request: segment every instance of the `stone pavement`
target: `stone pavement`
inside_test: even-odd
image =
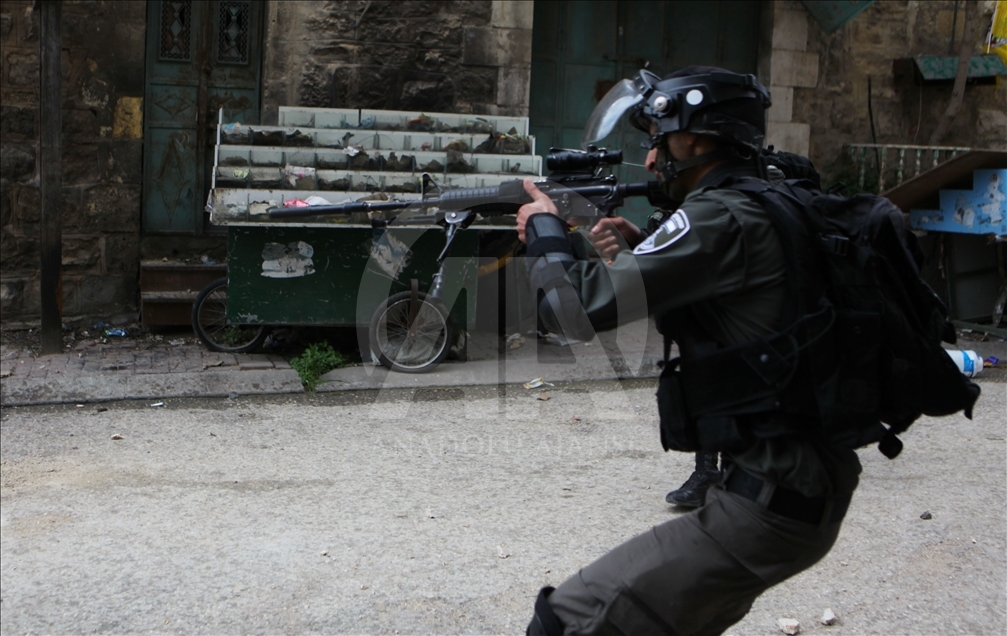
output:
[[[96,402],[126,399],[160,400],[183,397],[226,397],[235,395],[303,393],[300,377],[283,354],[230,354],[211,352],[191,337],[180,339],[119,340],[112,338],[81,340],[67,353],[34,357],[26,350],[5,346],[0,353],[0,406]],[[656,376],[661,352],[660,339],[648,321],[640,321],[587,344],[564,348],[531,338],[517,343],[502,356],[497,350],[495,336],[482,338],[482,344],[470,344],[468,362],[448,361],[427,374],[399,374],[373,364],[360,364],[333,371],[323,376],[317,391],[507,384],[520,384],[542,376],[551,382]]]
[[[283,354],[230,354],[211,352],[192,338],[177,339],[80,341],[67,353],[34,357],[27,351],[5,346],[0,353],[0,404],[4,406],[96,402],[127,399],[160,400],[185,397],[227,397],[237,395],[303,393],[300,377]],[[316,391],[369,390],[491,385],[518,385],[540,377],[551,382],[657,377],[662,351],[661,340],[650,321],[638,321],[618,330],[605,333],[592,342],[564,348],[531,338],[500,354],[492,337],[490,346],[470,346],[468,362],[448,361],[427,374],[397,374],[372,364],[360,364],[333,371],[324,376]],[[962,340],[960,348],[976,350],[982,357],[997,356],[1001,367],[985,373],[1002,375],[1007,357],[1007,343],[1000,340],[981,342]]]
[[[232,354],[212,352],[200,344],[187,342],[174,345],[167,342],[117,341],[110,339],[106,343],[82,341],[67,353],[34,357],[4,352],[0,361],[0,402],[3,406],[102,401],[125,399],[157,399],[177,397],[225,397],[233,394],[290,393],[303,391],[298,375],[283,356],[272,354]]]

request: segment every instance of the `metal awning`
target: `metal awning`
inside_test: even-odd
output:
[[[918,56],[913,58],[914,74],[916,82],[925,85],[953,84],[957,73],[959,57],[935,56]],[[997,76],[1007,75],[1007,66],[999,56],[991,54],[971,57],[969,61],[968,74],[968,82],[974,84],[994,84]]]

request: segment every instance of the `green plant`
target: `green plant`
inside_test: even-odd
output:
[[[334,369],[347,365],[347,359],[340,353],[334,350],[328,342],[310,344],[299,356],[290,361],[290,365],[298,372],[304,387],[307,391],[314,391],[321,376]]]

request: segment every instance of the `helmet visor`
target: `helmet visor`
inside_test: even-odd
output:
[[[587,122],[582,140],[582,148],[586,149],[589,144],[595,143],[607,137],[614,129],[623,115],[629,110],[642,103],[643,98],[631,80],[623,79],[610,89],[597,105]]]

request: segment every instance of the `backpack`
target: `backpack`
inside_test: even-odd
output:
[[[901,210],[883,197],[865,194],[848,197],[821,193],[811,182],[791,179],[775,185],[755,178],[739,178],[723,185],[747,195],[767,210],[785,251],[788,271],[788,299],[783,318],[796,363],[786,374],[784,390],[778,392],[776,406],[782,411],[818,415],[827,439],[854,448],[877,442],[882,453],[892,459],[903,449],[897,436],[922,415],[943,416],[963,411],[970,420],[980,387],[963,376],[940,343],[955,343],[956,334],[945,305],[920,276],[923,256],[915,236],[906,228]]]

